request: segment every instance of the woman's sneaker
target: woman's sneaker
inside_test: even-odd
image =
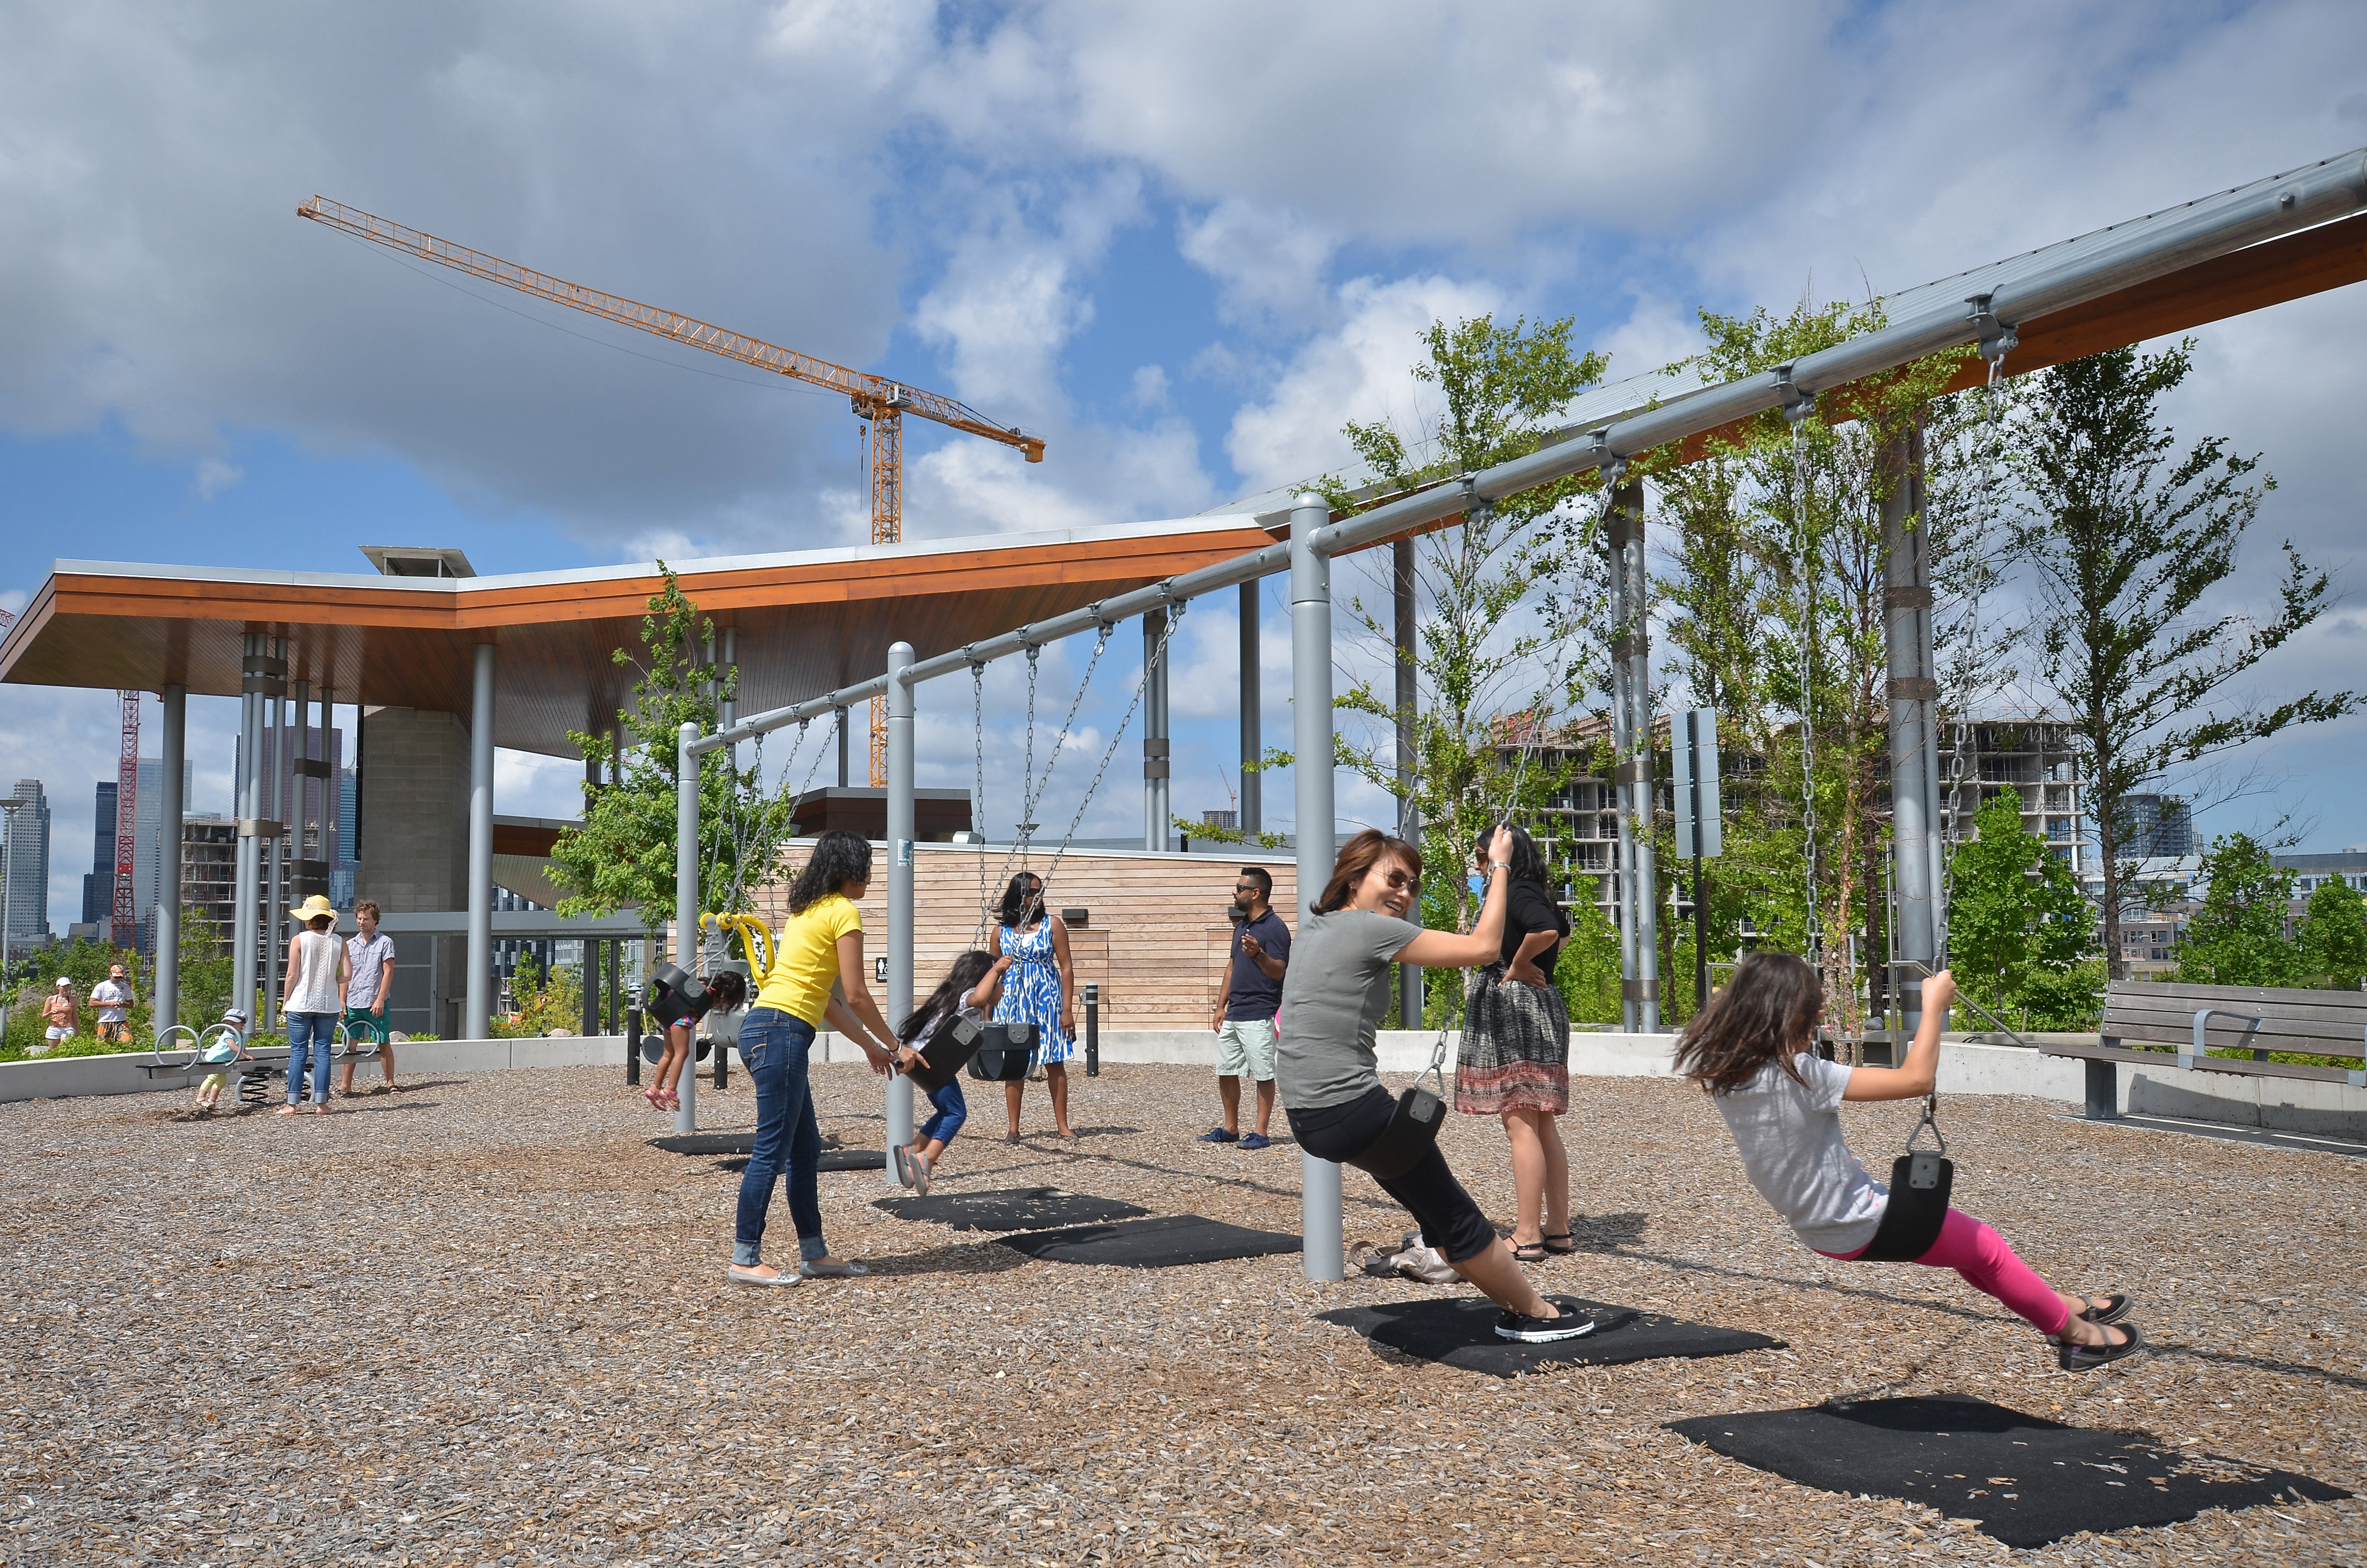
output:
[[[1574,1298],[1557,1296],[1545,1299],[1558,1309],[1558,1315],[1550,1318],[1530,1317],[1506,1311],[1500,1313],[1494,1331],[1500,1338],[1532,1344],[1551,1343],[1582,1336],[1594,1331],[1597,1322],[1583,1312]]]

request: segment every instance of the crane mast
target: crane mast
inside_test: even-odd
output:
[[[1014,426],[1000,425],[957,400],[819,358],[669,310],[573,283],[316,195],[297,208],[298,214],[358,238],[553,302],[804,382],[844,392],[856,416],[867,423],[871,483],[871,540],[877,545],[901,541],[902,416],[908,413],[1020,450],[1029,463],[1043,460],[1043,438]],[[869,772],[873,787],[885,785],[885,699],[873,699],[870,710]]]

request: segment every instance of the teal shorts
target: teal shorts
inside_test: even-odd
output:
[[[360,1046],[367,1040],[381,1045],[389,1042],[389,1031],[385,1018],[368,1007],[348,1007],[343,1012],[343,1022],[350,1046]]]

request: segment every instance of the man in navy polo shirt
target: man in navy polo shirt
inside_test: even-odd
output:
[[[1202,1136],[1201,1142],[1238,1144],[1251,1151],[1271,1146],[1267,1131],[1275,1099],[1275,1023],[1291,939],[1289,928],[1271,906],[1272,877],[1263,868],[1251,867],[1240,870],[1233,898],[1240,918],[1234,934],[1227,994],[1211,1023],[1217,1034],[1218,1058],[1216,1070],[1223,1112],[1223,1123]],[[1239,1130],[1241,1077],[1255,1081],[1256,1129],[1244,1138]]]

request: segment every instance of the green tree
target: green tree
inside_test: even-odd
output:
[[[1423,907],[1429,918],[1458,923],[1469,915],[1469,894],[1458,874],[1478,831],[1506,808],[1533,810],[1553,797],[1567,773],[1503,749],[1519,733],[1540,731],[1580,693],[1601,687],[1604,571],[1596,551],[1596,505],[1580,503],[1592,479],[1563,480],[1467,511],[1458,526],[1422,535],[1415,553],[1421,616],[1414,659],[1418,687],[1415,793],[1424,859],[1439,869]],[[1381,422],[1343,426],[1374,482],[1355,494],[1336,479],[1323,486],[1336,511],[1354,511],[1478,472],[1535,450],[1572,398],[1603,377],[1608,358],[1573,347],[1571,320],[1501,324],[1485,316],[1428,327],[1413,377],[1440,394],[1439,415],[1418,435]],[[1339,707],[1379,720],[1380,740],[1368,746],[1342,734],[1339,762],[1397,794],[1395,680],[1385,693],[1361,684],[1339,699]],[[1350,611],[1384,647],[1393,638],[1360,598],[1351,598]]]
[[[220,1019],[229,1006],[234,981],[232,959],[214,923],[195,906],[184,906],[179,922],[178,1021],[200,1031]]]
[[[2300,948],[2285,935],[2289,909],[2295,874],[2277,865],[2269,850],[2247,834],[2238,833],[2214,839],[2201,863],[2198,875],[2208,881],[2202,909],[2189,922],[2179,949],[2179,981],[2218,985],[2293,986],[2302,983],[2304,964]]]
[[[2050,853],[2046,843],[2022,827],[2021,797],[2009,790],[1985,801],[1974,820],[1975,837],[1956,847],[1952,861],[1949,925],[1950,960],[1966,994],[2003,1017],[2011,1006],[2051,1017],[2063,1011],[2066,983],[2078,981],[2094,953],[2092,911],[2067,863]],[[2087,973],[2083,982],[2092,988],[2095,974]]]
[[[717,680],[701,656],[714,637],[713,624],[682,591],[675,574],[661,562],[664,585],[648,600],[639,660],[622,647],[613,653],[615,663],[638,669],[632,704],[617,713],[618,734],[632,737],[621,755],[621,777],[614,782],[583,785],[585,804],[582,826],[560,835],[552,849],[551,880],[563,892],[560,914],[605,915],[636,905],[646,931],[657,937],[674,916],[679,725],[690,722],[709,734],[717,729],[720,704],[736,698],[737,668],[724,667]],[[787,832],[790,801],[765,796],[756,768],[734,769],[728,752],[717,749],[700,757],[700,883],[706,912],[745,911],[754,892],[774,876],[773,851]],[[571,733],[587,761],[605,762],[612,756],[609,737]]]
[[[2063,702],[2077,733],[2087,800],[2099,836],[2104,954],[2115,977],[2122,972],[2120,926],[2124,884],[2125,801],[2166,773],[2295,725],[2325,722],[2355,710],[2358,694],[2310,692],[2262,708],[2229,691],[2230,683],[2323,614],[2331,600],[2328,576],[2307,567],[2289,543],[2277,609],[2265,619],[2209,609],[2203,602],[2235,572],[2239,546],[2275,482],[2217,437],[2181,450],[2158,405],[2191,370],[2191,341],[2152,356],[2120,348],[2050,369],[2034,377],[2017,423],[2016,459],[2031,506],[2016,526],[2016,552],[2035,570],[2041,595],[2039,673]],[[2230,949],[2225,961],[2242,970],[2252,962]],[[2199,960],[2215,973],[2221,960]]]
[[[2357,991],[2367,978],[2367,901],[2339,876],[2328,876],[2311,892],[2297,936],[2302,965],[2310,984]]]

